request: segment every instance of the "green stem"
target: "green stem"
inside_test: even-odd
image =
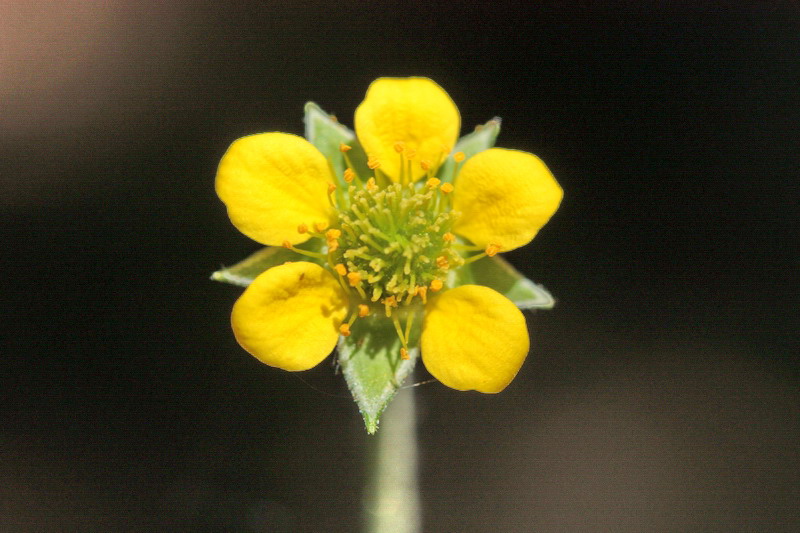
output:
[[[420,505],[417,478],[417,436],[414,389],[410,388],[400,391],[383,414],[374,449],[370,475],[370,485],[365,497],[365,524],[367,533],[419,533],[421,529]]]

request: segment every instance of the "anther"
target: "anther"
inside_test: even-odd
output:
[[[440,189],[444,194],[448,194],[452,192],[454,189],[453,185],[449,183],[444,183],[446,184],[441,185]]]
[[[435,178],[431,178],[426,181],[426,186],[430,189],[434,189],[438,187],[440,185],[441,181],[440,179],[433,177]]]
[[[343,277],[347,275],[347,270],[344,264],[340,263],[334,266],[334,268],[339,275]]]
[[[437,292],[442,289],[443,285],[443,282],[439,279],[434,279],[430,284],[430,288],[432,292]]]
[[[366,185],[367,190],[371,192],[375,192],[378,188],[374,177],[370,177],[367,182]]]
[[[349,151],[353,148],[343,143],[340,143],[339,148],[340,152],[344,153]]]
[[[331,183],[329,183],[328,186],[328,193],[329,195],[333,193],[336,189],[337,188],[335,184]]]
[[[410,149],[406,149],[405,154],[408,160],[412,159],[416,156],[416,152],[417,153],[415,149],[409,148]]]
[[[402,142],[395,142],[393,146],[394,150],[398,153],[402,153],[405,149],[405,144]]]
[[[319,233],[323,233],[328,227],[329,226],[327,222],[315,222],[313,226],[316,232]]]
[[[446,242],[450,242],[451,243],[455,241],[455,236],[454,234],[450,232],[446,232],[443,236],[443,240]]]
[[[305,224],[300,224],[297,229],[298,233],[303,234],[308,233],[308,226]]]
[[[368,316],[369,312],[369,308],[367,305],[363,304],[359,304],[358,307],[358,316],[362,318]]]
[[[426,171],[430,170],[432,165],[430,161],[428,160],[421,160],[420,163],[420,167],[424,170]]]
[[[418,296],[422,299],[422,303],[425,304],[427,303],[427,292],[428,288],[424,286],[419,286],[421,287],[417,287],[416,291],[415,291]]]
[[[346,183],[350,183],[354,180],[355,176],[355,172],[351,169],[347,167],[344,171],[344,175],[343,176]]]
[[[350,286],[354,287],[358,286],[361,282],[361,274],[358,272],[351,272],[347,274],[348,281],[350,285]]]
[[[290,249],[290,251],[293,247],[289,241],[288,240],[284,240],[286,241],[283,241],[282,246],[287,249]]]
[[[500,245],[495,243],[491,243],[486,247],[485,252],[487,256],[492,257],[496,255],[501,249]]]
[[[370,156],[367,161],[367,165],[369,169],[373,170],[380,167],[380,162],[377,158]]]
[[[344,323],[340,325],[339,330],[341,335],[345,337],[349,337],[351,335],[350,326],[348,323]]]
[[[411,358],[410,357],[406,348],[401,348],[400,351],[400,358],[403,360],[408,360]]]
[[[465,160],[465,156],[464,152],[459,151],[454,154],[453,157],[456,163],[459,163]]]
[[[443,255],[436,258],[436,262],[437,266],[441,269],[445,269],[445,270],[449,268],[449,263],[448,259],[444,256]]]

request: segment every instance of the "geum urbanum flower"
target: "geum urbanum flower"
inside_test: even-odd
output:
[[[215,187],[234,225],[244,234],[265,245],[290,249],[297,260],[269,268],[254,279],[232,309],[232,327],[240,345],[265,364],[294,372],[314,367],[330,354],[341,337],[358,347],[359,340],[348,339],[358,321],[379,318],[392,326],[398,352],[390,355],[399,363],[419,346],[426,369],[441,382],[455,389],[495,393],[504,389],[518,372],[528,352],[529,340],[524,316],[513,302],[492,288],[463,283],[457,272],[478,261],[528,244],[556,210],[564,194],[545,164],[531,153],[490,147],[473,155],[455,150],[460,128],[459,111],[445,90],[427,78],[381,78],[372,83],[355,114],[355,138],[323,152],[306,139],[286,133],[265,133],[243,137],[232,144],[220,162]]]

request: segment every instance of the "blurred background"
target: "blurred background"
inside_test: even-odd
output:
[[[311,99],[348,124],[370,81],[379,76],[428,75],[445,88],[460,108],[465,133],[496,115],[504,119],[498,145],[534,152],[545,160],[565,190],[563,206],[531,245],[506,257],[529,277],[549,288],[559,301],[554,311],[529,314],[533,350],[516,381],[500,396],[454,392],[437,383],[419,386],[420,478],[425,532],[667,531],[796,531],[800,529],[800,407],[797,306],[800,37],[800,10],[795,2],[736,3],[560,2],[525,8],[502,2],[265,2],[249,4],[117,0],[85,1],[0,1],[0,207],[4,285],[0,336],[0,532],[135,531],[358,532],[370,440],[342,381],[327,363],[300,376],[265,367],[238,347],[229,329],[229,309],[242,290],[208,281],[209,273],[259,248],[233,228],[212,188],[217,162],[229,144],[242,135],[265,131],[303,132],[302,105]],[[430,378],[420,367],[415,382]]]

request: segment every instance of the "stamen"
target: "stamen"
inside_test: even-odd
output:
[[[486,255],[490,257],[494,257],[501,250],[501,246],[499,244],[495,243],[491,243],[486,247],[485,251]]]
[[[308,226],[305,224],[300,224],[297,229],[298,233],[303,234],[309,233],[308,232]]]
[[[370,310],[368,306],[364,304],[359,304],[358,307],[358,316],[362,318],[368,316]]]
[[[383,301],[385,308],[385,312],[387,317],[392,317],[392,308],[399,307],[395,296],[393,295],[384,299]],[[397,323],[396,326],[397,327],[402,339],[402,331],[399,330],[399,323]]]
[[[335,229],[329,229],[325,234],[326,239],[329,253],[335,251],[339,248],[339,244],[338,240],[341,236],[341,230],[333,228]]]
[[[394,150],[398,153],[402,153],[405,149],[405,145],[403,142],[397,141],[399,142],[395,142],[393,146]]]
[[[428,171],[431,169],[432,165],[430,161],[428,160],[420,160],[420,165],[423,170]]]
[[[427,180],[425,186],[432,190],[435,189],[440,185],[441,181],[440,179],[434,177]]]
[[[454,242],[456,237],[453,233],[447,232],[443,235],[443,240],[450,243]]]
[[[358,272],[349,272],[347,275],[348,281],[351,287],[357,287],[361,283],[362,277],[361,279],[361,274]]]
[[[407,342],[410,338],[410,333],[411,329],[415,316],[416,315],[412,312],[407,313],[406,321],[406,325],[404,335]]]
[[[350,326],[348,323],[344,323],[340,325],[339,330],[341,335],[345,337],[349,337],[351,335]]]
[[[344,172],[343,177],[346,183],[352,183],[355,177],[355,173],[350,167],[346,168]]]
[[[313,227],[317,233],[323,233],[329,226],[328,222],[317,222],[313,224]]]
[[[347,276],[347,270],[344,264],[340,263],[336,264],[334,268],[339,275],[343,277]]]
[[[345,153],[351,150],[353,148],[352,147],[340,142],[339,147],[339,151],[343,153]]]
[[[465,156],[464,152],[460,151],[453,154],[453,157],[456,163],[460,163],[465,160]]]
[[[416,294],[422,299],[422,303],[425,304],[427,303],[427,292],[428,288],[425,286],[419,286],[421,287],[417,287]]]
[[[303,255],[317,259],[326,260],[326,255],[319,253],[306,250],[294,247],[288,240],[282,242],[282,247],[283,247],[299,254]]]
[[[400,350],[400,358],[403,360],[408,360],[411,358],[410,357],[406,348],[402,347]]]
[[[437,292],[443,288],[443,283],[439,278],[432,280],[430,284],[430,290],[433,292]]]
[[[369,192],[374,192],[378,190],[378,186],[377,185],[374,177],[370,177],[367,182],[366,185],[367,190],[371,191]]]
[[[449,267],[449,263],[448,259],[444,256],[443,255],[436,258],[436,264],[440,269],[447,270]]]
[[[442,185],[441,184],[440,190],[445,194],[450,194],[454,189],[453,185],[450,183],[446,183]]]
[[[393,319],[393,323],[395,327],[398,336],[404,348],[407,346],[407,341],[404,336],[399,320],[396,316]]]
[[[367,165],[369,169],[374,170],[380,167],[381,166],[380,161],[376,158],[372,156],[370,156],[367,161]]]

